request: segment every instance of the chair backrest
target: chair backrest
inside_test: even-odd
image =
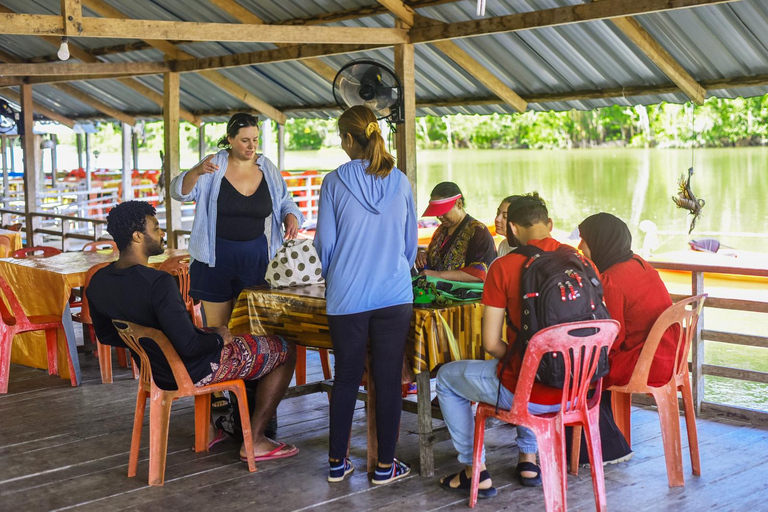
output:
[[[648,376],[658,347],[663,337],[668,330],[677,324],[679,329],[675,355],[675,369],[673,377],[688,375],[688,357],[693,337],[697,328],[699,318],[708,294],[693,296],[673,304],[662,313],[654,323],[646,339],[631,378],[627,387],[647,387]]]
[[[87,289],[90,284],[92,278],[97,271],[111,263],[109,262],[105,262],[94,265],[87,272],[84,285],[82,288],[82,299],[81,312],[80,314],[82,322],[89,324],[93,323],[90,314],[90,306],[86,295]]]
[[[563,388],[560,413],[566,418],[572,414],[579,414],[587,409],[587,393],[590,388],[592,378],[597,369],[600,351],[604,347],[610,347],[619,332],[620,324],[614,320],[593,320],[561,324],[540,330],[531,339],[525,353],[520,374],[515,392],[515,398],[512,410],[523,417],[528,416],[528,405],[534,381],[541,360],[545,353],[555,352],[564,358],[565,371],[566,379]],[[602,379],[598,382],[593,402],[600,397]]]
[[[144,338],[154,341],[163,353],[172,371],[180,394],[193,395],[196,389],[184,365],[175,349],[164,333],[156,329],[143,326],[131,322],[120,320],[113,320],[113,324],[123,340],[139,357],[141,361],[140,379],[144,385],[150,385],[152,378],[150,359],[139,341]]]
[[[11,238],[6,235],[0,235],[0,258],[5,258],[9,256],[12,251],[12,243]]]
[[[83,252],[88,252],[105,251],[110,250],[113,252],[118,252],[117,246],[115,242],[110,240],[104,240],[102,241],[90,242],[84,245],[82,249]]]
[[[190,285],[190,279],[189,268],[191,255],[182,255],[169,258],[162,263],[158,269],[171,274],[177,278],[179,285],[179,290],[186,305],[193,300],[189,297]]]
[[[19,231],[22,229],[23,225],[22,223],[16,223],[9,225],[3,226],[3,229],[6,229],[12,231]]]
[[[38,256],[46,258],[59,254],[61,254],[62,251],[54,247],[46,246],[36,246],[32,247],[28,247],[16,250],[12,254],[12,258],[24,259],[33,256]]]
[[[0,290],[2,293],[2,297],[0,297],[0,314],[2,321],[5,325],[12,326],[20,324],[28,318],[11,287],[4,277],[0,276]]]

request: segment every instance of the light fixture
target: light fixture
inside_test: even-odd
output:
[[[59,49],[57,53],[58,58],[63,61],[68,60],[70,56],[70,53],[68,45],[68,38],[65,36],[61,38],[61,43]]]
[[[486,0],[478,0],[477,5],[477,9],[476,13],[477,17],[485,16],[486,4]]]

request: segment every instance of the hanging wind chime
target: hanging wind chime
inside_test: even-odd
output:
[[[687,179],[684,172],[680,177],[678,183],[679,190],[677,196],[672,196],[672,200],[678,208],[688,210],[692,217],[688,234],[691,234],[705,204],[705,200],[697,198],[691,187],[691,179],[694,173],[694,155],[695,137],[693,137],[691,143],[692,155],[691,162],[691,166],[688,170],[688,174]],[[692,102],[691,119],[691,131],[695,136],[694,117],[694,112],[695,106]]]

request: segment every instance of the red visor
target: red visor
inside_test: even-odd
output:
[[[422,216],[424,217],[433,216],[442,216],[451,210],[459,198],[463,196],[460,194],[451,197],[435,200],[430,200],[428,208],[424,212]]]

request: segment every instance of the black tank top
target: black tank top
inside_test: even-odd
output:
[[[264,233],[265,225],[265,220],[272,212],[272,201],[266,177],[263,177],[259,186],[255,192],[249,196],[243,196],[224,176],[222,180],[217,201],[217,215],[216,236],[231,241],[248,241],[256,239]]]

